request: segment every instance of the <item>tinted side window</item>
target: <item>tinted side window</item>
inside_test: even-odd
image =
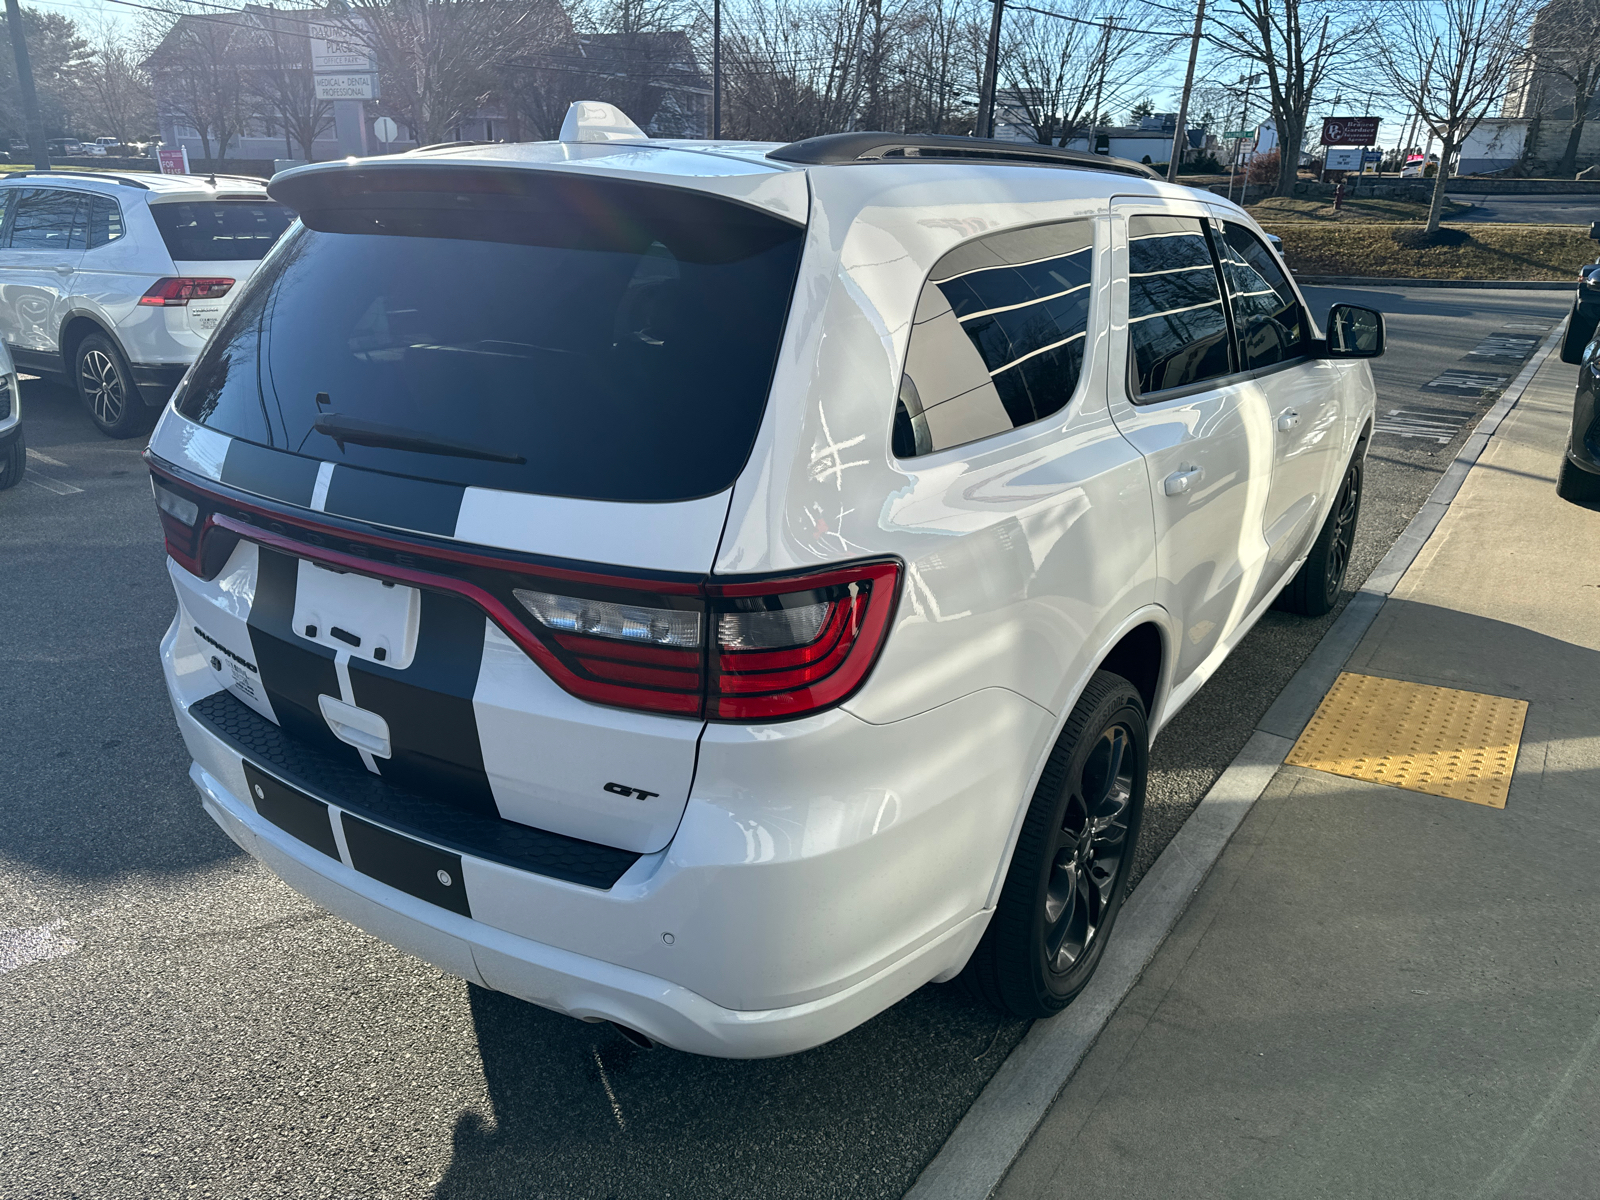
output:
[[[1042,419],[1064,408],[1076,389],[1082,370],[1090,310],[1093,222],[1081,220],[999,234],[969,242],[950,252],[936,265],[920,298],[896,409],[893,451],[899,457],[910,457],[963,444]]]
[[[1245,367],[1256,369],[1303,356],[1309,335],[1305,316],[1285,276],[1271,252],[1244,226],[1226,222],[1220,250],[1236,327]]]
[[[8,244],[11,248],[28,249],[64,250],[84,247],[86,228],[79,216],[80,197],[72,192],[50,189],[28,189],[20,197]]]
[[[1146,394],[1184,386],[1229,374],[1233,370],[1231,343],[1215,266],[1200,219],[1159,216],[1134,216],[1129,219],[1129,330],[1139,393]]]
[[[152,204],[149,210],[174,261],[231,261],[260,259],[270,249],[294,219],[294,213],[284,206],[270,201],[222,200],[199,202],[167,202]]]
[[[88,246],[93,249],[123,237],[124,229],[121,211],[116,201],[108,197],[90,197],[89,230]]]

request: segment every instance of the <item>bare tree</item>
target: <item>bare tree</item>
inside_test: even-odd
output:
[[[287,157],[295,157],[294,142],[300,145],[300,157],[309,162],[314,159],[314,141],[333,127],[332,102],[317,98],[310,59],[310,44],[305,21],[281,16],[271,9],[257,9],[252,11],[261,28],[248,38],[248,60],[245,76],[246,88],[257,111],[273,116],[284,134]]]
[[[149,31],[157,45],[143,64],[147,72],[162,79],[161,92],[166,116],[197,132],[205,158],[225,159],[228,147],[253,114],[245,84],[245,69],[249,59],[249,43],[257,29],[246,13],[225,13],[195,7],[182,0],[165,0],[159,8],[152,6]]]
[[[1570,99],[1571,112],[1565,145],[1554,171],[1557,176],[1573,175],[1593,96],[1600,87],[1600,0],[1553,0],[1540,9],[1533,22],[1523,80],[1533,101],[1530,122],[1537,122],[1549,108],[1564,107],[1557,101]],[[1530,154],[1534,151],[1535,126],[1531,123],[1527,142]]]
[[[1439,229],[1452,157],[1503,94],[1512,70],[1524,56],[1524,39],[1536,0],[1441,0],[1426,6],[1390,0],[1382,12],[1382,36],[1376,40],[1376,62],[1395,98],[1415,109],[1442,146],[1426,231],[1431,234]]]
[[[735,30],[724,26],[724,78],[728,101],[723,125],[730,136],[787,141],[855,128],[866,92],[863,65],[870,24],[882,14],[876,0],[752,0]]]
[[[969,131],[976,116],[969,101],[976,93],[981,78],[985,16],[978,0],[926,0],[918,7],[904,9],[904,56],[899,68],[902,74],[903,122],[908,132],[947,133]]]
[[[521,53],[555,46],[570,37],[570,23],[557,0],[349,0],[341,17],[333,18],[347,29],[353,42],[366,45],[376,60],[388,106],[403,116],[423,143],[444,141],[456,125],[486,103],[499,83],[498,64]]]
[[[78,71],[80,101],[86,118],[103,134],[110,134],[126,145],[156,130],[155,106],[149,77],[144,70],[138,53],[116,25],[106,21],[93,31],[88,59]]]
[[[1220,0],[1210,40],[1222,51],[1245,58],[1260,68],[1266,86],[1280,153],[1276,195],[1292,195],[1313,99],[1338,64],[1368,35],[1366,17],[1335,0]],[[1433,7],[1414,3],[1409,6],[1420,15]]]
[[[1118,2],[1096,6],[1089,0],[1080,0],[1066,15],[1079,18],[1071,22],[1026,9],[1015,12],[1009,25],[1001,66],[1002,75],[1010,81],[1012,95],[1040,143],[1064,145],[1096,122],[1095,108],[1116,105],[1147,80],[1154,65],[1174,46],[1175,37],[1152,43],[1148,34],[1135,30],[1130,3]]]

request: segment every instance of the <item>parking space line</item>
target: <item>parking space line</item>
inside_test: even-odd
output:
[[[25,480],[54,494],[63,496],[82,492],[82,489],[31,469],[24,476]]]
[[[62,468],[67,468],[67,464],[59,460],[30,447],[26,451],[27,457],[31,460],[44,463],[50,466]]]

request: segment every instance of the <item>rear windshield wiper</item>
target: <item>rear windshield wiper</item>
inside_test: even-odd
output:
[[[322,413],[314,419],[313,428],[335,440],[342,451],[346,443],[375,447],[388,448],[522,465],[527,461],[524,456],[508,454],[485,447],[429,434],[425,432],[333,413]]]

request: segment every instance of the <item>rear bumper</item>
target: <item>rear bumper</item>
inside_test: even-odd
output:
[[[720,1057],[763,1057],[798,1052],[843,1034],[932,980],[949,978],[965,964],[986,925],[1022,797],[1055,724],[1052,716],[1013,693],[993,688],[889,725],[872,725],[842,711],[769,727],[711,726],[703,735],[697,776],[677,833],[666,849],[641,856],[610,888],[585,886],[462,853],[460,869],[472,916],[443,908],[356,870],[342,834],[333,858],[263,818],[250,799],[240,751],[190,714],[188,706],[217,690],[213,670],[184,625],[176,621],[163,642],[163,664],[178,723],[195,763],[191,773],[207,811],[236,842],[304,895],[375,935],[459,977],[578,1018],[612,1020],[680,1050]]]
[[[160,407],[166,403],[188,369],[188,363],[166,364],[148,364],[132,363],[131,368],[135,382],[146,405]]]

